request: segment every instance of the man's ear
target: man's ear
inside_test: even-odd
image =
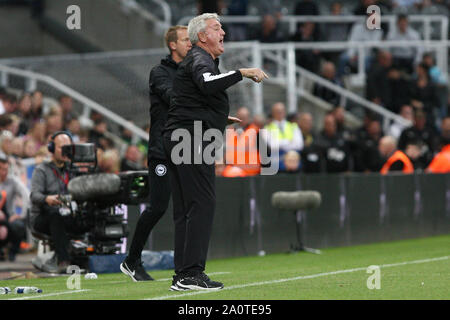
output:
[[[206,42],[206,33],[204,32],[199,32],[198,35],[199,41],[202,42]]]
[[[176,50],[176,42],[169,42],[169,46],[171,50]]]

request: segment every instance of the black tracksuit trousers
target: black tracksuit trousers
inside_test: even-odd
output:
[[[167,210],[171,193],[168,169],[168,161],[164,160],[152,159],[149,162],[149,178],[150,200],[150,204],[141,214],[137,223],[135,231],[130,247],[127,261],[133,263],[140,260],[142,251],[151,231]]]
[[[212,229],[215,206],[215,168],[214,164],[209,165],[204,163],[200,164],[180,164],[176,165],[170,160],[169,160],[170,180],[172,189],[173,203],[174,210],[173,215],[175,227],[175,244],[174,257],[175,271],[176,275],[189,276],[195,275],[204,271],[205,267],[211,233]],[[167,158],[171,159],[171,151],[178,142],[170,140],[170,137],[164,135],[164,146]],[[191,156],[192,162],[194,158],[191,149]]]

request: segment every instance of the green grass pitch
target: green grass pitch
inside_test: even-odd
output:
[[[216,292],[201,292],[197,291],[179,292],[169,292],[172,270],[150,272],[156,281],[136,283],[123,274],[100,274],[96,280],[86,280],[81,274],[80,291],[68,289],[66,284],[68,276],[62,277],[22,280],[0,281],[0,286],[7,286],[12,289],[17,286],[36,286],[43,290],[43,294],[21,295],[12,294],[0,295],[0,299],[46,299],[55,300],[64,299],[77,300],[116,299],[214,299],[218,300],[263,299],[275,300],[332,299],[450,299],[450,235],[435,237],[339,248],[324,249],[321,255],[302,253],[290,254],[286,253],[263,256],[213,260],[207,262],[207,273],[213,279],[224,283],[226,289]],[[376,265],[380,267],[380,288],[369,290],[367,286],[368,278],[374,274],[367,273],[367,266]]]

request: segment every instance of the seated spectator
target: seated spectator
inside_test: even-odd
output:
[[[19,101],[18,108],[18,114],[21,119],[20,125],[19,126],[18,135],[26,135],[29,129],[32,125],[32,121],[33,121],[32,117],[31,108],[31,98],[30,94],[26,93],[24,93],[21,97]]]
[[[31,115],[33,122],[39,121],[43,116],[43,95],[41,91],[37,90],[36,90],[32,93],[31,98]]]
[[[428,167],[427,166],[426,172],[431,173],[450,173],[450,144],[448,144],[443,147],[439,153],[435,155],[432,161]]]
[[[79,114],[73,110],[73,98],[65,94],[64,94],[60,96],[59,95],[58,101],[63,113],[63,121],[66,122],[79,117]]]
[[[435,60],[432,54],[433,53],[425,53],[422,58],[422,62],[428,69],[429,75],[431,82],[437,85],[446,85],[447,81],[445,75],[439,68],[436,64]]]
[[[285,35],[283,34],[283,30],[279,25],[276,19],[273,15],[267,14],[262,17],[262,23],[261,27],[257,31],[256,35],[254,38],[259,41],[263,43],[276,43],[281,42],[285,40]]]
[[[340,95],[334,91],[323,86],[319,84],[315,83],[313,90],[314,95],[335,106],[339,105],[340,101]],[[336,85],[341,86],[341,82],[336,76],[336,72],[335,65],[331,62],[324,62],[322,66],[321,75],[322,77]]]
[[[62,114],[57,113],[59,112],[53,112],[55,113],[50,113],[45,116],[46,130],[46,135],[47,137],[51,135],[56,132],[64,130],[63,129],[64,124],[63,121]]]
[[[296,3],[294,10],[294,14],[297,16],[303,16],[301,15],[310,16],[320,15],[319,9],[317,5],[314,1],[310,0],[302,0]],[[320,37],[319,29],[318,27],[314,29],[315,35],[314,34],[315,39]],[[303,23],[298,23],[296,27],[297,30],[301,30],[300,29]]]
[[[395,138],[389,136],[385,136],[380,140],[379,147],[379,151],[382,157],[387,158],[386,162],[385,162],[380,171],[381,174],[386,174],[393,171],[400,171],[406,174],[414,173],[414,167],[412,162],[410,158],[401,150],[397,150]],[[412,144],[408,144],[409,147]]]
[[[323,28],[324,41],[332,42],[337,41],[347,41],[348,37],[348,33],[350,28],[350,23],[335,22],[337,23],[324,23]],[[330,11],[330,15],[334,16],[338,16],[343,15],[342,7],[342,3],[339,1],[335,1],[331,3]],[[334,64],[338,64],[338,59],[340,52],[331,51],[327,51],[322,53],[323,57],[328,60],[333,62]]]
[[[262,132],[262,139],[269,145],[271,152],[271,161],[278,161],[280,170],[284,170],[284,164],[282,160],[282,155],[291,150],[299,152],[303,149],[303,138],[301,132],[296,123],[291,123],[286,120],[286,113],[284,103],[278,102],[272,106],[272,120],[269,124],[265,126],[266,130]]]
[[[266,15],[272,15],[277,21],[281,18],[282,14],[282,9],[281,0],[274,0],[270,1],[258,1],[258,4],[259,14],[263,16]]]
[[[320,58],[320,51],[316,49],[297,49],[296,52],[296,64],[312,72],[317,73],[319,68]],[[320,36],[316,30],[316,24],[312,22],[306,22],[302,23],[296,33],[291,37],[291,41],[298,42],[314,42],[320,40]]]
[[[16,112],[17,108],[17,98],[14,94],[10,93],[6,93],[3,98],[2,100],[4,113],[8,114],[12,114]]]
[[[407,145],[411,142],[415,142],[421,146],[421,157],[419,161],[422,168],[426,167],[430,162],[432,158],[433,154],[437,149],[438,143],[438,139],[436,131],[432,128],[426,126],[426,114],[421,111],[416,111],[414,119],[414,125],[404,130],[400,136],[398,144],[398,148],[401,150],[405,150]]]
[[[16,137],[12,140],[11,145],[11,155],[16,158],[22,158],[23,156],[23,143],[24,143],[23,139],[19,137]]]
[[[409,93],[410,95],[410,86],[408,81],[403,74],[396,68],[392,65],[392,55],[387,51],[380,50],[377,55],[377,61],[372,66],[368,72],[366,83],[366,98],[378,104],[383,106],[394,113],[398,113],[400,106],[410,102]]]
[[[251,176],[259,174],[261,166],[258,145],[259,128],[255,124],[251,123],[250,112],[247,107],[242,107],[237,110],[236,115],[237,118],[241,119],[241,123],[236,123],[228,127],[226,131],[225,154],[225,160],[227,165],[232,165],[241,169],[246,176]]]
[[[118,153],[117,150],[112,149],[108,150],[107,150],[102,153],[98,163],[98,168],[101,173],[119,173],[120,169],[120,158]]]
[[[313,118],[310,112],[303,112],[298,115],[297,120],[297,124],[299,127],[301,131],[303,138],[304,142],[304,146],[307,147],[311,145],[314,141],[313,124]]]
[[[445,145],[450,144],[450,116],[449,116],[442,119],[440,127],[440,133],[438,145],[438,149],[440,149],[445,146]]]
[[[347,41],[354,42],[380,41],[383,35],[382,30],[378,29],[371,30],[367,28],[365,20],[360,22],[355,23],[352,27]],[[339,58],[338,69],[338,77],[340,78],[345,75],[350,73],[351,69],[355,69],[357,65],[358,53],[356,47],[352,47],[341,54]],[[370,69],[372,58],[371,54],[373,49],[369,48],[365,48],[365,63],[366,71]]]
[[[292,150],[285,153],[283,157],[284,167],[284,171],[282,172],[291,173],[298,173],[300,169],[300,155],[298,152]]]
[[[314,143],[319,148],[325,163],[325,169],[327,173],[336,173],[348,171],[352,169],[349,146],[348,144],[338,132],[335,117],[330,113],[324,117],[324,123],[323,130],[317,137]]]
[[[39,148],[38,147],[35,141],[31,139],[26,139],[28,140],[24,140],[23,151],[23,158],[31,158],[35,157]]]
[[[379,141],[383,135],[381,128],[381,124],[379,120],[372,120],[369,125],[367,129],[367,135],[359,138],[356,142],[357,147],[358,151],[354,156],[355,160],[355,171],[372,172],[380,170],[380,165],[378,157],[378,149]]]
[[[398,140],[400,136],[403,130],[404,130],[409,126],[406,126],[398,122],[393,122],[390,126],[388,131],[388,135],[392,136]],[[414,121],[414,114],[413,109],[410,105],[404,104],[400,109],[400,116],[406,120],[409,120],[412,124]]]
[[[391,50],[394,60],[394,64],[402,70],[408,73],[412,73],[414,64],[418,64],[422,55],[422,51],[421,47],[414,47],[402,46],[400,47],[392,47]],[[386,40],[391,41],[420,41],[421,39],[419,33],[409,26],[409,23],[407,15],[401,14],[397,16],[397,22],[395,28],[389,31]]]
[[[72,118],[66,122],[65,126],[65,130],[70,132],[72,135],[72,136],[74,143],[79,143],[80,139],[79,134],[80,136],[81,129],[80,120],[79,122],[78,118]]]
[[[37,152],[41,147],[46,145],[47,143],[47,138],[46,134],[47,130],[46,127],[46,123],[43,121],[38,121],[40,122],[35,122],[28,132],[24,139],[26,140],[24,141],[31,140],[35,143],[35,152]]]
[[[107,149],[105,145],[105,132],[107,132],[107,122],[103,118],[99,118],[94,121],[94,127],[89,132],[89,138],[88,140],[92,143],[93,143],[99,148]]]
[[[8,239],[11,244],[9,252],[9,260],[14,261],[16,256],[19,251],[21,242],[25,239],[26,233],[25,220],[24,222],[25,209],[24,205],[28,201],[29,193],[27,189],[16,177],[8,175],[9,171],[9,165],[8,158],[0,154],[0,190],[2,190],[2,196],[6,196],[5,200],[0,199],[1,202],[5,203],[2,206],[3,213],[8,224],[9,234]],[[20,207],[15,205],[19,203],[23,204]]]
[[[417,79],[412,83],[410,96],[411,100],[410,102],[415,110],[421,110],[425,112],[427,116],[427,125],[431,127],[435,127],[435,112],[438,113],[439,111],[439,100],[435,85],[430,81],[430,79],[427,66],[424,64],[419,64],[416,69],[416,75]]]
[[[0,134],[0,152],[2,152],[6,155],[8,156],[12,154],[12,141],[14,138],[13,134],[10,131],[6,130],[2,130]]]
[[[244,41],[248,39],[248,35],[247,24],[243,23],[234,23],[228,25],[228,32],[227,41]],[[248,0],[232,0],[228,6],[227,11],[227,15],[234,16],[246,16],[248,13]]]
[[[134,171],[143,170],[142,161],[143,156],[142,155],[137,146],[133,145],[129,145],[127,148],[126,152],[121,162],[120,171]]]

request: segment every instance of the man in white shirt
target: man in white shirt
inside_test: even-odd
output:
[[[352,28],[348,40],[350,42],[382,41],[383,31],[380,29],[375,29],[371,30],[367,28],[366,20],[355,23]],[[358,47],[352,47],[345,51],[341,54],[339,58],[338,69],[338,77],[342,77],[346,72],[346,68],[348,64],[355,66],[357,65],[358,51]],[[366,71],[368,70],[372,57],[371,55],[372,49],[367,47],[364,51],[365,53],[365,59]]]
[[[390,51],[392,53],[394,60],[394,64],[408,73],[412,73],[413,69],[413,65],[419,63],[422,57],[423,49],[419,46],[401,46],[397,47],[392,47]],[[398,15],[396,27],[388,33],[386,40],[391,41],[420,41],[421,39],[419,33],[409,26],[408,17],[403,14]]]

